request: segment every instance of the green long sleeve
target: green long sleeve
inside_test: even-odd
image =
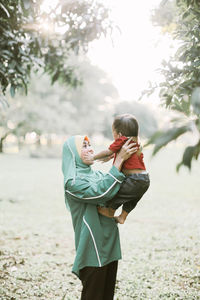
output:
[[[65,189],[66,196],[73,200],[78,202],[90,204],[97,205],[101,203],[104,204],[108,200],[114,197],[116,193],[117,193],[119,189],[121,184],[125,177],[115,166],[113,166],[108,173],[104,174],[98,171],[97,171],[99,179],[95,178],[94,183],[92,180],[88,181],[84,176],[80,177],[76,177],[75,184],[72,179],[67,182]]]

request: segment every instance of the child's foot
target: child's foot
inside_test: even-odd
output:
[[[128,211],[127,213],[126,211],[122,209],[122,211],[120,215],[115,217],[115,219],[117,223],[124,224],[125,221],[128,215]]]
[[[124,224],[125,220],[121,215],[114,217],[116,222],[122,224]]]

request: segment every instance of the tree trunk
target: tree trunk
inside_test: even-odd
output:
[[[52,139],[50,134],[48,134],[47,137],[47,145],[48,147],[52,147]]]
[[[4,136],[0,138],[0,153],[3,153],[3,145],[4,141],[9,134],[11,132],[7,132]]]
[[[6,138],[8,134],[5,134],[2,138],[1,136],[0,143],[0,153],[3,153],[3,143]]]
[[[0,141],[0,153],[3,153],[3,138],[1,138]]]
[[[36,144],[39,149],[41,147],[41,143],[40,136],[41,135],[37,134]]]

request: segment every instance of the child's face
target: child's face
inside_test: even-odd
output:
[[[114,127],[115,126],[112,126],[112,130],[113,138],[116,139],[120,137],[121,135],[121,133],[117,133],[117,132]]]
[[[93,163],[94,161],[93,156],[94,152],[92,147],[91,146],[90,142],[88,140],[84,140],[83,143],[81,151],[81,158],[83,162],[84,163],[88,165],[94,164]]]

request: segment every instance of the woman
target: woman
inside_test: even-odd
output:
[[[72,271],[79,277],[82,282],[83,288],[81,296],[81,300],[113,300],[118,261],[121,257],[121,252],[118,228],[114,219],[101,215],[98,211],[98,206],[102,206],[117,193],[125,177],[120,171],[124,161],[130,157],[137,149],[133,144],[129,144],[130,140],[128,140],[117,155],[114,163],[107,175],[99,171],[92,171],[91,166],[93,163],[93,150],[87,137],[83,136],[72,136],[64,143],[63,150],[62,168],[64,176],[65,196],[66,206],[70,211],[75,234],[75,239],[76,255]]]

